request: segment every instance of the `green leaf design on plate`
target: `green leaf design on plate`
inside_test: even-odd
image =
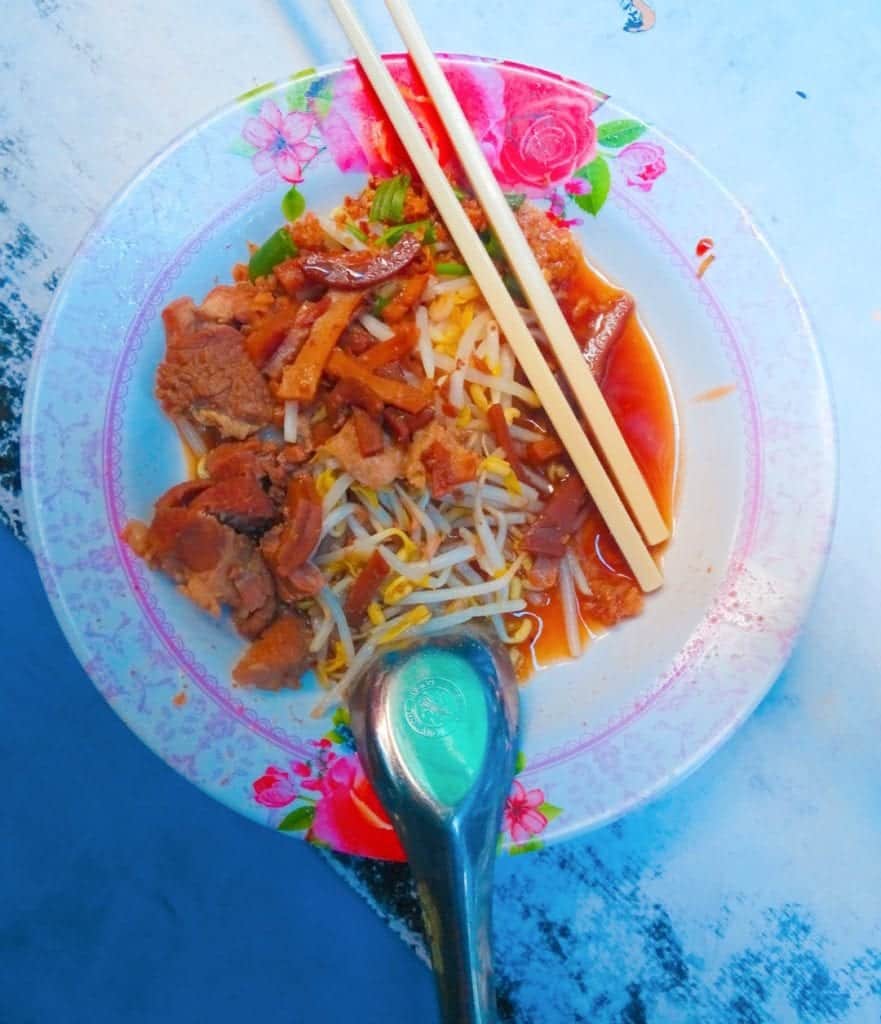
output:
[[[575,176],[588,181],[591,186],[590,194],[573,196],[575,203],[583,210],[595,216],[605,203],[611,186],[611,175],[608,163],[603,156],[599,155],[589,164],[575,172]]]
[[[292,82],[301,79],[313,76],[316,72],[316,67],[309,67],[293,74],[287,80]]]
[[[281,200],[281,209],[283,214],[287,221],[292,222],[296,220],[302,215],[306,208],[306,202],[304,197],[296,187],[291,187]]]
[[[251,100],[274,87],[276,83],[273,81],[269,81],[244,92],[237,97],[237,101],[241,102]]]
[[[347,725],[350,723],[350,716],[348,710],[341,706],[336,709],[332,717],[332,722],[334,726]]]
[[[538,851],[544,847],[544,843],[540,840],[536,839],[532,839],[524,843],[512,846],[509,851],[511,855],[518,855]]]
[[[307,109],[311,82],[305,81],[303,82],[297,82],[286,90],[285,97],[290,112],[303,112]]]
[[[337,745],[342,744],[345,740],[342,734],[337,729],[333,729],[326,733],[324,738]]]
[[[544,802],[538,807],[538,811],[550,822],[560,815],[562,813],[562,809],[556,806],[546,802]]]
[[[329,112],[332,103],[333,95],[332,87],[330,79],[325,79],[318,90],[313,93],[313,106],[316,113],[321,117],[326,117]]]
[[[287,814],[278,825],[278,830],[288,832],[304,831],[311,827],[315,817],[315,806],[313,805],[299,807]]]
[[[524,754],[522,751],[518,751],[515,761],[515,772],[518,774],[524,770],[527,762]]]
[[[630,119],[622,119],[607,122],[598,126],[598,142],[603,146],[614,149],[619,149],[637,140],[646,132],[647,126],[641,122]]]
[[[255,147],[248,143],[244,139],[240,138],[233,141],[229,148],[230,152],[235,155],[250,158],[253,156],[256,151]]]

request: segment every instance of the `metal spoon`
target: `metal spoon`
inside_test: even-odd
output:
[[[453,636],[420,640],[379,654],[357,682],[350,700],[352,728],[367,775],[395,825],[417,883],[436,978],[443,1020],[448,1024],[490,1024],[496,1019],[492,970],[491,921],[492,881],[503,809],[514,772],[519,712],[517,685],[505,647],[481,629],[469,627]]]

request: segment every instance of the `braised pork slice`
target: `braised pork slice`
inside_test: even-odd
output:
[[[274,420],[274,404],[266,381],[247,355],[241,333],[233,326],[207,321],[201,317],[190,299],[182,298],[170,304],[163,312],[166,334],[166,355],[157,372],[156,395],[165,411],[173,417],[187,417],[205,426],[216,428],[222,437],[244,439]]]
[[[190,507],[158,507],[150,525],[135,520],[125,526],[123,537],[129,545],[151,568],[160,570],[176,582],[183,593],[211,615],[219,616],[223,607],[229,607],[236,628],[245,637],[254,638],[275,618],[277,603],[273,579],[259,551],[253,542],[210,515]]]
[[[282,614],[247,649],[234,668],[232,673],[235,683],[241,686],[251,686],[265,690],[276,691],[284,687],[299,688],[301,675],[308,667],[310,659],[309,647],[310,632],[304,619],[295,614]]]

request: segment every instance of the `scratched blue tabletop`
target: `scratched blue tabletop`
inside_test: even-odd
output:
[[[550,67],[603,89],[689,147],[754,212],[805,299],[824,351],[837,407],[841,454],[840,508],[829,565],[803,636],[777,686],[746,725],[704,768],[660,801],[599,833],[499,864],[496,908],[500,1017],[507,1021],[559,1024],[880,1021],[881,1013],[881,536],[877,396],[881,373],[880,182],[881,32],[877,0],[708,3],[679,0],[543,0],[451,5],[414,0],[414,7],[438,50],[489,53]],[[412,897],[404,873],[334,861],[240,819],[191,788],[136,741],[87,682],[53,619],[22,536],[17,485],[16,423],[29,353],[57,281],[90,221],[133,172],[186,124],[251,86],[348,53],[320,0],[216,1],[208,18],[197,4],[131,0],[110,7],[93,0],[10,0],[0,41],[0,517],[1,770],[5,783],[0,820],[0,1017],[3,1024],[276,1020],[335,1023],[437,1020],[429,972],[410,947],[419,947]],[[381,3],[356,4],[385,49],[398,48]]]

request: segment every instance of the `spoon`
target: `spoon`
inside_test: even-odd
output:
[[[518,688],[505,646],[480,628],[468,627],[451,636],[418,640],[378,654],[357,681],[350,702],[352,728],[365,771],[397,830],[417,885],[445,1024],[491,1024],[496,1020],[492,970],[491,921],[492,881],[503,809],[514,773],[519,712]]]

